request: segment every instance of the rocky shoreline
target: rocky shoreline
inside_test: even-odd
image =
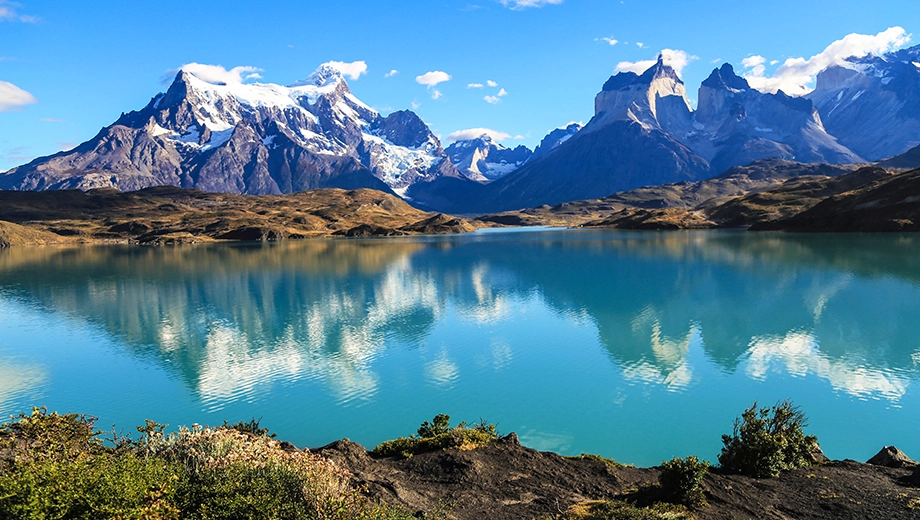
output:
[[[418,454],[410,458],[395,457],[375,458],[362,446],[345,439],[312,451],[352,472],[352,482],[373,498],[420,514],[447,508],[452,519],[503,519],[576,518],[577,507],[594,501],[625,500],[642,507],[652,503],[648,486],[658,482],[661,468],[640,468],[610,464],[594,458],[569,458],[524,447],[513,433],[485,446],[470,450],[450,449]],[[686,517],[701,519],[778,519],[801,518],[827,519],[860,518],[911,519],[920,518],[920,470],[916,463],[892,448],[886,448],[866,464],[850,460],[834,461],[788,471],[775,478],[757,479],[712,469],[702,483],[709,506],[689,510]]]

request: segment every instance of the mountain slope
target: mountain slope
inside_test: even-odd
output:
[[[675,137],[711,163],[713,171],[720,172],[734,166],[744,165],[759,159],[775,158],[814,163],[849,164],[864,162],[862,158],[837,142],[824,128],[820,116],[809,99],[789,97],[781,91],[775,94],[762,93],[750,87],[746,80],[736,75],[730,64],[724,64],[721,68],[715,69],[699,88],[699,108],[693,113],[693,129],[683,134],[684,128],[675,129]]]
[[[443,175],[460,176],[445,155],[438,140],[415,114],[404,110],[383,117],[353,96],[340,72],[325,64],[304,81],[289,87],[270,84],[213,84],[181,71],[166,92],[155,96],[143,110],[123,114],[115,123],[75,149],[39,159],[0,175],[0,188],[23,190],[114,187],[125,191],[159,185],[170,185],[216,192],[255,194],[281,194],[322,187],[363,188],[400,192],[419,180]]]
[[[900,154],[920,144],[920,45],[910,48],[877,56],[871,55],[861,58],[851,58],[838,65],[832,65],[817,75],[816,90],[805,96],[814,102],[829,133],[837,137],[840,142],[867,160],[876,161]]]

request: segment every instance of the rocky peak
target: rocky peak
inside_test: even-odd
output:
[[[386,139],[395,145],[413,148],[418,148],[428,143],[434,143],[439,153],[442,151],[440,143],[427,126],[415,113],[409,110],[403,110],[394,112],[385,117],[381,117],[372,124],[371,129],[372,133]]]
[[[750,89],[748,82],[743,78],[739,76],[735,73],[732,64],[726,63],[719,68],[715,68],[708,78],[702,82],[701,87],[717,89],[729,89],[741,91],[745,91]]]
[[[663,56],[659,55],[657,63],[639,75],[632,72],[621,72],[609,79],[595,99],[595,116],[588,126],[589,131],[614,121],[629,120],[638,122],[646,128],[669,129],[688,125],[692,109],[686,96],[685,86],[675,70],[666,63]]]

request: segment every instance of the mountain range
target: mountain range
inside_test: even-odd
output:
[[[188,72],[179,72],[168,89],[139,110],[127,113],[76,148],[39,159],[0,174],[0,190],[86,189],[111,187],[126,191],[161,185],[239,194],[281,194],[319,188],[371,188],[394,194],[423,209],[457,213],[484,213],[601,197],[645,186],[709,179],[732,167],[771,157],[805,163],[856,164],[892,157],[920,144],[920,46],[877,56],[850,58],[819,73],[815,90],[802,98],[757,91],[727,63],[716,69],[699,87],[698,106],[694,111],[681,78],[663,57],[641,74],[622,72],[610,77],[595,98],[595,114],[587,124],[572,123],[549,133],[532,153],[527,147],[506,148],[485,135],[444,147],[419,116],[406,109],[383,116],[355,97],[341,73],[328,63],[295,85],[209,83]]]

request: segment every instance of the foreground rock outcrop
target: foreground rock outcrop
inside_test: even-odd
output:
[[[537,451],[520,445],[516,436],[512,434],[486,446],[472,450],[453,449],[419,454],[409,458],[374,458],[361,446],[347,440],[339,441],[313,451],[352,472],[354,483],[365,488],[371,497],[414,511],[427,512],[448,508],[453,519],[494,519],[562,518],[573,505],[596,500],[624,499],[642,506],[648,498],[642,490],[644,485],[657,483],[661,468],[640,468],[620,466],[589,458],[566,458],[554,453]],[[876,518],[911,519],[920,517],[920,490],[912,479],[916,473],[910,465],[896,467],[848,461],[836,461],[786,472],[777,478],[761,479],[725,474],[716,469],[705,478],[704,488],[709,506],[693,511],[691,516],[701,519]]]

